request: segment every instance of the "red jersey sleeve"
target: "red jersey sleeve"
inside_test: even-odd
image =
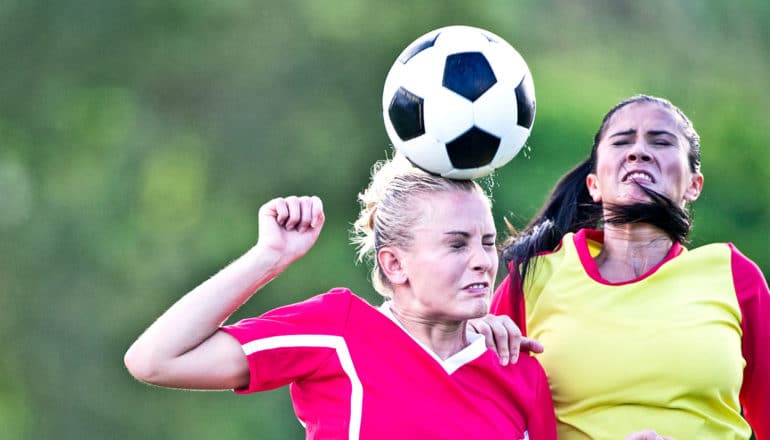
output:
[[[509,268],[509,273],[498,287],[492,299],[490,307],[490,313],[497,315],[509,315],[519,328],[522,334],[526,336],[526,320],[524,296],[517,276],[512,265]]]
[[[740,397],[743,408],[744,416],[751,426],[757,440],[770,440],[770,293],[766,280],[757,265],[742,254],[730,243],[732,253],[731,261],[734,284],[741,311],[742,341],[742,351],[746,363]]]
[[[538,373],[536,379],[536,392],[534,408],[534,413],[530,415],[528,432],[531,439],[540,439],[557,440],[557,435],[556,420],[550,387],[544,370],[538,362]],[[523,356],[529,356],[524,353]]]
[[[250,372],[250,380],[248,388],[233,390],[240,394],[268,390],[283,386],[309,376],[335,353],[335,345],[342,337],[347,321],[352,295],[347,289],[334,289],[328,293],[319,295],[302,302],[281,307],[267,312],[259,317],[244,319],[234,324],[221,327],[221,329],[236,338],[241,345],[248,361]]]

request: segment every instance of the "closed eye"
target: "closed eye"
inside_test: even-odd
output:
[[[647,138],[652,144],[658,146],[670,146],[674,145],[677,138],[676,135],[666,130],[651,130],[645,134]]]
[[[469,243],[473,242],[475,243],[476,238],[473,238],[471,234],[464,232],[453,231],[448,233],[447,234],[449,239],[447,242],[449,247],[454,250],[461,250],[468,247]],[[496,233],[487,233],[480,237],[482,246],[487,247],[496,247]]]

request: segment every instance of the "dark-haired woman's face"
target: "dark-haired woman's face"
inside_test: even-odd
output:
[[[659,103],[641,102],[627,105],[616,112],[608,122],[604,135],[597,147],[596,156],[596,171],[588,176],[587,183],[590,192],[595,201],[619,205],[649,201],[648,196],[641,190],[640,185],[662,194],[681,205],[696,199],[700,193],[703,181],[702,174],[691,172],[688,160],[689,143],[682,133],[677,114]]]

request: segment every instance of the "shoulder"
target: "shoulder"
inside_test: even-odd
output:
[[[764,278],[764,277],[758,265],[741,252],[733,243],[724,243],[723,245],[729,247],[731,258],[731,264],[736,276],[746,276],[756,278]]]
[[[568,233],[563,236],[559,244],[551,251],[539,253],[533,258],[525,280],[525,291],[537,290],[536,285],[544,287],[553,276],[563,276],[563,268],[573,268],[591,262],[593,249],[598,245],[593,236],[585,234],[586,230],[582,230],[577,233]]]
[[[546,373],[539,361],[529,353],[521,353],[516,363],[502,367],[505,371],[505,382],[510,389],[514,390],[513,393],[525,396],[529,399],[536,399],[547,398],[550,402],[550,389]]]
[[[487,350],[484,355],[481,365],[489,370],[503,381],[512,384],[516,387],[524,387],[524,389],[534,389],[540,386],[539,383],[547,380],[545,370],[537,359],[529,353],[525,352],[521,352],[516,363],[512,363],[504,366],[499,364],[499,359],[495,353],[491,350]]]
[[[730,258],[734,284],[739,301],[743,304],[745,300],[750,300],[758,296],[767,296],[768,289],[766,280],[761,270],[757,264],[739,251],[737,247],[731,243],[725,243],[730,251]]]
[[[348,315],[351,308],[356,306],[365,305],[365,301],[346,288],[338,287],[340,288],[334,288],[324,293],[316,295],[304,301],[297,303],[277,308],[266,313],[262,317],[274,317],[283,315],[300,313],[318,320],[318,322],[324,322],[328,321],[333,322],[338,321]]]
[[[733,243],[727,242],[723,243],[715,243],[704,245],[686,253],[683,255],[699,256],[706,257],[711,256],[711,259],[718,258],[722,265],[728,266],[732,277],[734,287],[737,295],[740,302],[750,299],[758,294],[767,291],[767,283],[761,270],[757,264],[741,252]]]
[[[241,320],[234,324],[221,327],[232,334],[242,334],[247,338],[253,338],[255,334],[283,334],[304,333],[310,331],[314,333],[341,333],[346,326],[349,318],[351,308],[355,304],[365,304],[365,302],[346,288],[335,288],[325,293],[314,296],[303,301],[279,307],[266,312],[260,316]]]
[[[729,258],[729,262],[734,278],[746,281],[756,282],[757,281],[763,281],[764,277],[761,270],[758,265],[744,254],[731,242],[715,243],[705,245],[692,250],[690,253],[695,254],[707,254],[722,255]]]
[[[330,289],[330,290],[324,293],[319,294],[304,301],[299,304],[307,308],[325,308],[348,307],[352,302],[364,301],[347,288],[341,287]]]
[[[543,264],[558,264],[570,255],[575,254],[577,250],[587,246],[585,236],[576,234],[571,232],[564,235],[554,249],[545,251],[540,251],[533,256],[530,261],[531,266],[527,274],[528,278],[531,272]],[[509,262],[508,270],[512,273],[516,270],[515,262]]]
[[[535,357],[530,354],[526,352],[521,352],[516,364],[517,368],[521,369],[527,376],[534,378],[545,377],[545,373],[544,369],[540,363]]]

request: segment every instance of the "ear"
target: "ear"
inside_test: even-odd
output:
[[[697,200],[702,190],[703,186],[704,179],[702,173],[694,173],[691,177],[690,183],[683,196],[685,201],[689,202],[693,202]]]
[[[592,198],[595,203],[601,202],[601,192],[599,188],[598,179],[597,175],[593,173],[589,173],[586,178],[586,184],[588,191]]]
[[[380,270],[390,282],[393,285],[404,284],[408,279],[403,263],[403,257],[399,249],[390,246],[386,246],[379,250],[377,257],[378,263]]]

